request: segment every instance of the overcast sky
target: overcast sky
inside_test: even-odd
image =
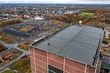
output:
[[[85,4],[89,4],[87,3],[92,4],[110,4],[110,0],[0,0],[0,3],[66,3],[70,4],[68,3],[75,4],[82,3]]]

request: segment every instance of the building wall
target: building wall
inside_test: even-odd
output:
[[[64,71],[64,73],[94,73],[95,69],[95,68],[89,65],[87,65],[77,62],[73,60],[68,59],[54,54],[49,52],[43,51],[36,48],[35,49],[33,48],[28,49],[30,50],[31,56],[30,54],[31,61],[32,73],[48,73],[48,65],[50,65],[60,69]]]

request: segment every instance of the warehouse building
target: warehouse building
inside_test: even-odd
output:
[[[100,67],[101,63],[99,59],[100,59],[100,50],[103,38],[104,32],[105,31],[101,28],[99,28],[88,26],[76,25],[72,25],[74,26],[71,26],[55,33],[48,36],[44,37],[41,39],[33,43],[29,48],[31,55],[30,57],[31,59],[32,73],[98,73],[100,71]]]

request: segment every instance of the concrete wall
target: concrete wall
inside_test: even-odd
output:
[[[34,49],[35,48],[31,48],[29,49],[31,54],[30,57],[31,59],[32,73],[48,73],[48,65],[51,65],[64,71],[64,73],[94,73],[95,69],[95,68],[89,65],[87,65],[77,62],[73,60],[68,59],[54,54],[49,52],[43,51],[36,48]]]

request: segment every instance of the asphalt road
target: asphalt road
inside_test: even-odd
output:
[[[24,50],[17,47],[19,44],[8,44],[0,40],[0,43],[4,45],[5,47],[11,49],[9,48],[14,48],[26,54],[29,54],[29,52]]]
[[[16,49],[22,52],[22,54],[18,57],[17,58],[9,62],[9,63],[6,64],[4,66],[0,67],[0,73],[3,71],[3,69],[4,69],[16,61],[22,58],[21,57],[25,56],[25,55],[29,55],[30,54],[29,51],[27,51],[20,48],[19,47],[17,47],[18,45],[21,44],[21,43],[16,43],[16,44],[9,44],[4,42],[5,42],[0,40],[0,43],[3,44],[6,48],[11,49],[11,48]],[[48,33],[52,34],[52,31],[49,32],[44,32],[44,33],[39,34],[38,36],[35,36],[36,37],[30,38],[24,41],[25,43],[26,41],[30,41],[31,40],[31,42],[33,41],[33,42],[36,42],[34,41],[35,39],[38,40],[41,39],[42,37],[44,37],[48,35]],[[51,33],[50,32],[51,32]],[[22,43],[23,43],[23,42]]]
[[[0,73],[1,73],[3,69],[4,69],[16,61],[22,58],[23,56],[31,54],[28,52],[30,51],[26,51],[17,47],[19,44],[8,44],[0,40],[0,43],[4,45],[6,48],[11,49],[11,48],[16,49],[22,52],[22,54],[18,57],[15,59],[11,61],[8,61],[10,62],[4,65],[5,66],[0,67]]]
[[[16,61],[17,61],[22,58],[22,57],[26,55],[25,53],[21,54],[20,56],[13,60],[1,67],[0,68],[0,73],[1,73],[3,69],[4,69]]]

